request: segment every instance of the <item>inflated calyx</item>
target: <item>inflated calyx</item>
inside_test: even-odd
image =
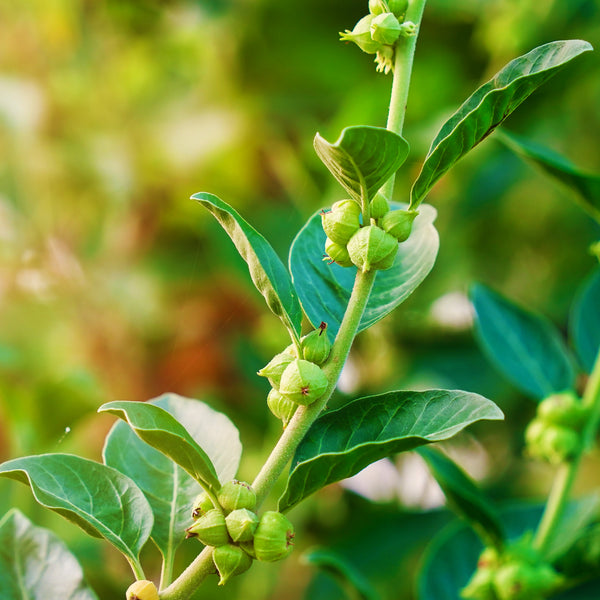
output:
[[[351,260],[345,244],[344,245],[334,242],[328,238],[326,238],[325,249],[325,257],[322,259],[330,264],[333,262],[343,267],[349,267],[353,264]]]
[[[370,203],[370,217],[375,219],[379,219],[383,217],[390,209],[389,204],[385,196],[379,192],[373,198]]]
[[[212,509],[195,521],[193,525],[186,529],[187,534],[186,537],[197,537],[204,545],[217,547],[229,542],[229,537],[226,524],[225,517],[222,512],[216,509]]]
[[[206,492],[201,492],[195,499],[192,506],[192,518],[197,519],[205,514],[210,510],[214,508],[213,504],[210,498]]]
[[[371,35],[371,23],[375,15],[369,14],[358,21],[351,32],[349,29],[344,32],[340,32],[340,41],[347,41],[355,43],[361,50],[368,54],[374,54],[380,49],[381,44],[373,39]]]
[[[213,561],[216,567],[220,577],[219,585],[225,585],[232,576],[240,574],[248,570],[252,563],[252,558],[238,546],[231,544],[226,544],[215,549],[213,553]]]
[[[259,520],[255,513],[247,509],[236,509],[227,515],[225,519],[229,535],[234,542],[248,542],[252,540],[257,527]]]
[[[393,236],[399,242],[403,242],[407,240],[411,234],[413,223],[419,212],[412,210],[393,210],[384,215],[380,222],[381,228],[386,232]]]
[[[321,322],[319,327],[302,338],[301,342],[301,346],[304,359],[319,365],[325,362],[329,356],[332,345],[327,333],[327,323]]]
[[[237,509],[246,509],[253,511],[256,506],[256,495],[252,487],[247,483],[235,479],[224,484],[218,493],[217,498],[219,503],[225,511],[230,512]]]
[[[138,580],[129,587],[126,593],[126,600],[159,600],[158,590],[157,589],[153,582],[146,580]]]
[[[293,353],[286,350],[275,355],[267,365],[258,371],[258,375],[267,378],[273,387],[278,387],[282,374],[285,369],[295,358]]]
[[[272,388],[267,397],[267,404],[273,415],[282,421],[284,429],[285,428],[293,416],[298,406],[296,403],[282,395],[278,390]]]
[[[328,381],[327,377],[321,368],[316,364],[306,360],[298,359],[289,364],[281,378],[279,392],[288,399],[300,405],[310,405],[324,394],[328,386]]]
[[[370,28],[372,39],[384,45],[393,45],[400,36],[401,29],[401,25],[395,15],[390,12],[385,12],[372,17]]]
[[[398,243],[397,239],[376,225],[370,225],[359,229],[351,239],[348,244],[348,249],[352,262],[360,269],[364,272],[374,269],[378,270],[391,268],[394,262],[398,249]]]
[[[347,199],[336,202],[329,211],[323,211],[321,214],[323,228],[328,238],[334,242],[341,245],[345,245],[359,228],[360,224],[359,218],[361,213],[361,209],[355,201]]]
[[[272,562],[280,560],[289,555],[293,551],[294,528],[290,521],[281,513],[274,511],[267,511],[261,516],[260,521],[254,536],[253,548],[257,559],[266,562]]]

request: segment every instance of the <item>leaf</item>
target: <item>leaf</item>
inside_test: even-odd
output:
[[[439,450],[423,447],[417,451],[427,463],[432,474],[442,489],[448,502],[453,508],[457,512],[467,520],[483,540],[499,547],[504,539],[504,534],[502,525],[495,510],[483,492],[463,470]]]
[[[498,139],[515,153],[532,162],[548,174],[567,186],[576,193],[581,207],[597,221],[600,222],[600,176],[594,174],[582,172],[566,158],[556,152],[504,130],[499,133]]]
[[[541,316],[527,311],[483,285],[477,285],[472,288],[471,297],[476,313],[476,332],[481,346],[498,369],[521,390],[535,398],[542,399],[554,393],[573,389],[575,382],[575,374],[571,358],[558,332],[550,322]]]
[[[169,458],[140,439],[124,421],[117,421],[107,436],[103,452],[104,463],[131,477],[144,493],[152,508],[154,521],[151,537],[167,561],[172,560],[173,553],[184,538],[183,531],[190,523],[191,507],[194,499],[201,489],[197,482],[185,471]],[[164,409],[180,422],[184,422],[188,431],[194,440],[204,448],[214,466],[221,483],[234,478],[237,472],[242,450],[238,430],[225,415],[214,410],[205,403],[173,394],[165,394],[149,402]]]
[[[449,119],[442,127],[431,146],[420,173],[411,190],[411,208],[418,206],[440,177],[446,173],[457,161],[489,135],[531,94],[568,62],[582,53],[593,49],[590,44],[581,40],[568,40],[552,42],[541,46],[522,56],[511,61],[488,82],[474,92]]]
[[[407,158],[410,146],[400,135],[383,128],[364,126],[346,127],[336,142],[331,144],[317,133],[314,140],[314,146],[317,154],[332,174],[353,198],[360,204],[365,198],[370,200],[382,186],[399,168]]]
[[[328,332],[333,338],[337,334],[352,291],[356,274],[356,267],[343,268],[336,264],[328,264],[322,260],[326,236],[321,225],[319,213],[314,214],[295,238],[290,251],[290,269],[305,312],[315,328],[323,321],[328,324]],[[387,315],[406,299],[423,281],[434,265],[439,245],[439,238],[433,223],[437,213],[430,205],[422,205],[413,226],[413,232],[408,240],[400,244],[395,264],[391,269],[377,272],[373,289],[367,306],[360,323],[358,331],[366,329]]]
[[[139,552],[149,537],[153,522],[152,510],[142,492],[130,478],[110,467],[76,456],[58,453],[25,457],[12,460],[0,465],[0,475],[29,485],[37,502],[59,514],[80,527],[88,534],[106,539],[129,559],[132,564],[139,565]]]
[[[190,197],[196,200],[214,216],[232,240],[238,251],[247,264],[253,284],[264,297],[268,306],[274,314],[280,317],[288,329],[299,335],[301,330],[302,312],[298,298],[287,270],[267,240],[244,220],[234,209],[214,195],[206,193],[197,193]]]
[[[596,269],[583,285],[577,296],[572,309],[570,323],[570,331],[572,340],[582,365],[587,373],[591,373],[600,351],[600,269]]]
[[[432,442],[448,439],[469,425],[481,419],[497,420],[503,418],[503,414],[493,402],[479,395],[460,391],[431,390],[423,392],[399,391],[358,399],[337,410],[326,413],[315,421],[300,444],[293,459],[286,490],[279,502],[279,510],[287,510],[309,495],[326,485],[354,475],[371,463],[390,455],[413,449]]]
[[[174,417],[161,407],[149,403],[126,401],[118,401],[105,404],[99,408],[97,412],[108,412],[126,421],[137,435],[145,442],[178,464],[194,478],[203,488],[215,493],[220,489],[220,483],[214,466],[206,453],[191,436],[182,424],[177,421]]]
[[[49,530],[35,526],[16,508],[6,514],[0,522],[0,587],[2,600],[49,600],[53,599],[70,600],[98,600],[97,596],[85,582],[82,569],[77,560],[62,541]]]

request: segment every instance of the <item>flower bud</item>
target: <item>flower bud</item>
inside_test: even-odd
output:
[[[386,4],[385,0],[369,0],[369,12],[373,15],[378,15],[388,11],[388,7]]]
[[[352,200],[343,200],[334,203],[330,211],[325,211],[321,213],[322,219],[322,225],[327,237],[338,244],[345,245],[360,226],[359,218],[361,213],[361,210],[357,203]]]
[[[546,398],[538,405],[537,412],[537,417],[548,423],[567,427],[577,429],[582,425],[587,411],[582,405],[578,397],[572,392],[565,392],[554,394]]]
[[[258,525],[258,518],[255,513],[246,509],[237,509],[228,514],[225,520],[229,535],[234,542],[247,542],[252,540],[256,529]]]
[[[293,354],[286,349],[285,351],[275,355],[267,365],[258,371],[258,376],[267,377],[273,387],[278,387],[281,377],[281,375],[285,369],[295,358]]]
[[[327,326],[326,322],[321,322],[320,327],[302,338],[301,342],[303,357],[306,360],[319,365],[325,362],[329,356],[332,345],[326,332]]]
[[[224,484],[218,493],[217,498],[219,503],[225,511],[229,512],[238,509],[244,508],[253,511],[256,505],[256,495],[253,489],[248,483],[239,481],[235,479]]]
[[[204,545],[217,547],[229,543],[229,538],[224,515],[218,509],[211,509],[204,515],[197,519],[193,525],[186,529],[187,534],[186,537],[197,537]]]
[[[409,238],[414,220],[418,214],[418,212],[413,210],[395,210],[389,212],[382,217],[380,225],[382,229],[397,239],[398,242],[404,242]]]
[[[494,577],[494,589],[498,600],[533,600],[545,598],[559,585],[562,579],[550,565],[545,563],[532,563],[514,558],[509,560],[498,568]]]
[[[298,359],[288,365],[288,366],[282,375],[279,390],[282,395],[297,404],[304,405],[309,405],[321,397],[328,387],[328,378],[319,366],[306,360]]]
[[[406,21],[401,24],[400,29],[400,36],[407,38],[415,36],[417,32],[417,28],[416,24],[411,21]]]
[[[385,197],[381,193],[377,193],[370,203],[370,217],[376,219],[382,218],[385,214],[389,212],[390,208],[388,202]]]
[[[553,464],[558,464],[572,460],[576,455],[579,449],[580,443],[580,436],[574,430],[564,427],[552,425],[548,425],[543,433],[539,442],[539,456]]]
[[[272,562],[280,560],[289,555],[293,549],[294,530],[293,526],[290,522],[283,514],[273,511],[268,511],[262,515],[254,537],[254,551],[258,560],[266,562]]]
[[[352,266],[352,262],[350,259],[348,251],[345,245],[337,244],[327,237],[325,245],[326,256],[322,259],[330,264],[333,262],[343,267],[348,267]]]
[[[130,585],[126,593],[126,600],[159,600],[158,590],[153,582],[146,580],[139,580]]]
[[[394,14],[387,12],[372,17],[370,28],[371,36],[374,41],[384,45],[393,45],[400,36],[401,28],[400,23]]]
[[[283,427],[285,428],[293,416],[298,406],[298,405],[284,396],[277,390],[271,389],[267,397],[267,404],[272,414],[283,422]]]
[[[201,492],[195,499],[192,506],[192,518],[197,519],[205,514],[210,510],[214,508],[213,504],[210,498],[205,492]]]
[[[231,544],[227,544],[216,548],[213,553],[213,561],[219,573],[220,577],[219,585],[225,585],[232,576],[243,573],[249,569],[252,563],[252,558],[239,547]]]
[[[359,229],[348,244],[348,249],[352,262],[360,269],[364,272],[374,269],[385,269],[391,267],[395,259],[398,248],[398,242],[395,237],[387,233],[382,229],[374,225],[370,225]]]
[[[344,32],[340,32],[340,41],[350,41],[354,43],[363,51],[368,54],[375,54],[379,49],[381,45],[379,42],[374,41],[371,35],[371,22],[373,18],[373,14],[369,14],[358,21],[352,31],[348,30]]]
[[[403,18],[405,14],[408,7],[408,0],[388,0],[388,5],[389,11],[395,15],[399,20]]]

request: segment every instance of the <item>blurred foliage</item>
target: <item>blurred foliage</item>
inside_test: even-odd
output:
[[[100,404],[114,399],[145,400],[168,390],[203,399],[231,415],[248,450],[241,475],[251,479],[279,430],[264,408],[265,385],[254,372],[287,342],[278,321],[265,310],[228,238],[188,196],[197,191],[212,191],[236,207],[285,256],[292,238],[310,213],[341,198],[341,190],[317,159],[310,144],[316,131],[333,140],[345,125],[385,123],[390,79],[374,73],[372,58],[338,42],[337,32],[350,27],[366,12],[366,0],[100,0],[23,0],[0,3],[0,350],[0,459],[61,449],[97,459],[112,419],[94,414]],[[527,493],[544,494],[547,479],[519,458],[523,425],[534,408],[489,368],[474,344],[463,296],[473,280],[483,281],[564,326],[577,285],[595,264],[586,247],[600,236],[600,229],[571,202],[568,194],[490,138],[438,184],[428,200],[439,209],[440,257],[432,275],[402,308],[359,338],[340,396],[412,386],[453,387],[484,393],[499,403],[509,416],[506,423],[476,428],[488,449],[493,492],[500,498],[519,491],[518,482],[527,482]],[[600,6],[596,0],[429,0],[418,48],[405,130],[412,152],[397,181],[397,200],[404,200],[437,127],[475,88],[512,58],[552,39],[582,38],[600,46]],[[563,154],[580,167],[600,172],[598,56],[591,54],[568,67],[516,111],[505,127]],[[1,482],[0,513],[17,504],[36,522],[61,534],[80,559],[101,598],[115,598],[129,582],[127,565],[98,541],[82,538],[73,527],[36,509],[27,489]],[[279,570],[261,565],[224,591],[208,586],[204,597],[235,597],[244,584],[244,598],[302,598],[313,572],[294,558]],[[337,540],[348,523],[332,520],[327,493],[296,510],[299,531],[306,526],[297,555],[313,541]],[[394,583],[410,595],[410,576]],[[188,557],[197,549],[185,544]]]

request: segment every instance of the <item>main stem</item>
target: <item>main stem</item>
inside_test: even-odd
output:
[[[348,305],[329,358],[323,369],[328,378],[329,384],[327,390],[321,398],[310,406],[299,408],[279,439],[254,481],[253,486],[257,496],[257,510],[264,501],[294,454],[303,437],[325,407],[334,391],[357,331],[374,283],[376,271],[369,271],[365,273],[358,270]],[[401,135],[403,126],[417,35],[399,40],[396,50],[395,64],[387,126],[389,130]],[[177,579],[168,587],[159,594],[161,600],[186,600],[210,573],[214,572],[212,561],[212,547],[206,547]],[[419,26],[422,16],[426,0],[412,0],[405,17]],[[389,198],[394,186],[394,176],[383,186]]]

